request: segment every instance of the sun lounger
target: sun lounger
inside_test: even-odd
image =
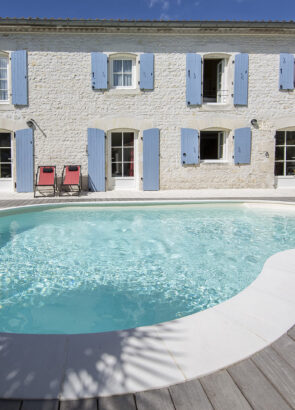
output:
[[[36,193],[37,191],[43,196],[48,193],[48,192],[53,194],[53,196],[55,196],[57,188],[56,173],[56,166],[38,166],[37,172],[36,175],[36,181],[34,189],[34,197],[36,197]]]
[[[79,195],[81,191],[82,180],[81,167],[80,165],[65,165],[63,170],[62,177],[62,182],[60,190],[60,194],[64,191],[70,193],[76,193]]]

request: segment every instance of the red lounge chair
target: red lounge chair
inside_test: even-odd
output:
[[[65,165],[63,170],[62,177],[62,182],[60,190],[60,195],[63,190],[69,192],[75,192],[79,195],[81,191],[82,177],[81,170],[81,166],[79,165]],[[73,189],[73,188],[77,188],[78,189]]]
[[[41,195],[48,192],[47,188],[50,188],[49,193],[53,188],[53,196],[55,196],[57,187],[56,174],[56,166],[38,166],[37,172],[36,175],[36,181],[34,189],[34,197],[36,197],[36,193],[37,189],[39,191]]]

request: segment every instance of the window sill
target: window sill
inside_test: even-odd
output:
[[[139,89],[135,89],[129,88],[131,89],[115,88],[110,88],[108,93],[111,95],[115,94],[116,95],[138,95],[140,94],[140,90]]]
[[[200,160],[200,163],[203,164],[229,164],[229,161],[227,160]]]
[[[15,106],[9,103],[0,103],[0,111],[5,111],[14,110]]]
[[[227,103],[203,103],[203,104],[200,108],[201,111],[229,111],[233,109],[233,107],[231,104]]]

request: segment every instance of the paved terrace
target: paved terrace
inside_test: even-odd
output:
[[[134,394],[70,401],[48,400],[0,400],[0,410],[137,410],[210,410],[258,409],[273,410],[295,409],[295,325],[290,330],[269,346],[249,358],[210,375],[161,389],[139,392]],[[0,194],[0,207],[5,208],[12,206],[18,206],[42,203],[68,201],[111,201],[134,200],[193,199],[266,200],[295,202],[295,190],[282,189],[280,190],[264,190],[176,191],[144,192],[128,192],[86,193],[79,198],[74,197],[33,199],[32,194]]]

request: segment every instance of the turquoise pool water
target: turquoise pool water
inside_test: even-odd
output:
[[[21,213],[0,214],[0,282],[1,290],[0,313],[0,331],[22,333],[87,333],[122,329],[157,323],[188,315],[211,307],[235,295],[251,283],[260,272],[266,259],[274,253],[295,247],[295,211],[253,209],[242,205],[215,205],[132,206],[112,207],[90,206],[69,206],[57,208],[40,208]]]

